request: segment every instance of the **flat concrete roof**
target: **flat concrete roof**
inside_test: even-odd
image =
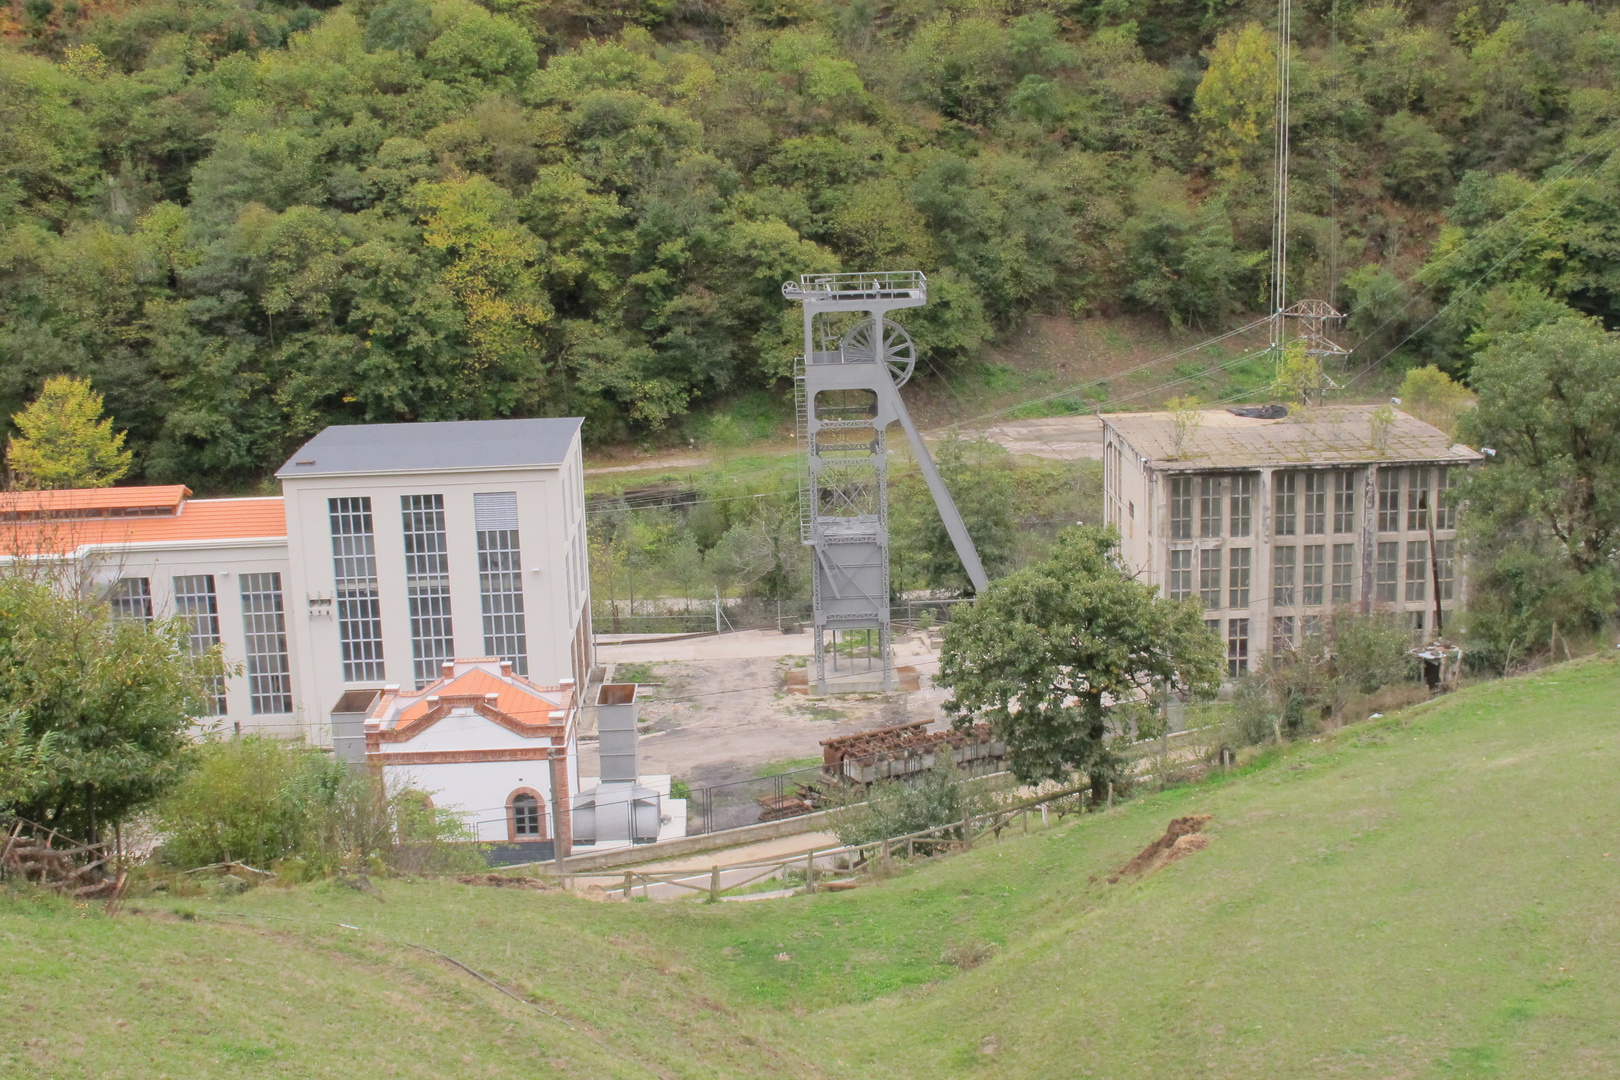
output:
[[[1397,410],[1382,439],[1375,443],[1372,414],[1383,406],[1331,404],[1312,408],[1293,407],[1286,418],[1266,419],[1238,416],[1224,409],[1199,410],[1199,423],[1187,434],[1178,454],[1173,413],[1163,412],[1103,415],[1104,426],[1117,432],[1130,447],[1160,470],[1208,471],[1298,465],[1369,464],[1383,462],[1470,463],[1484,459],[1480,453],[1453,441],[1439,429]]]
[[[581,417],[330,426],[299,449],[275,474],[279,479],[341,475],[403,473],[560,466],[582,424]]]

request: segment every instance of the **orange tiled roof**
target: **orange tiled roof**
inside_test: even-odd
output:
[[[242,539],[281,539],[287,536],[284,501],[279,497],[184,500],[173,515],[167,515],[0,522],[0,556],[65,555],[88,545],[138,545],[155,543]],[[178,487],[171,489],[144,489],[185,491]]]
[[[165,485],[6,492],[0,493],[0,516],[113,517],[120,511],[127,513],[177,513],[183,501],[192,493],[184,485]]]
[[[428,694],[440,697],[468,695],[483,696],[493,693],[498,695],[493,706],[520,723],[531,726],[545,726],[551,724],[551,711],[567,708],[565,703],[554,702],[541,695],[541,689],[515,677],[512,683],[481,669],[474,668],[446,682],[437,682],[426,688],[423,697],[403,710],[397,717],[396,726],[402,726],[427,714],[433,706],[427,699]]]

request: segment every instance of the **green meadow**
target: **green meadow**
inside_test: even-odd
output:
[[[256,890],[227,900],[134,899],[118,917],[36,896],[0,893],[0,1076],[9,1077],[966,1077],[1617,1077],[1620,1064],[1620,663],[1603,658],[1491,683],[1269,754],[1228,776],[1137,798],[1112,810],[909,869],[849,892],[748,903],[604,903],[548,892],[391,880],[363,890],[336,883]],[[1209,846],[1140,879],[1108,880],[1176,816],[1208,813]],[[417,945],[452,957],[515,994],[520,1001]]]

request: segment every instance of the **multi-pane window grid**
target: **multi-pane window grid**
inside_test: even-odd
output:
[[[1191,549],[1171,549],[1169,556],[1170,561],[1169,576],[1169,595],[1171,600],[1182,601],[1190,599],[1192,594],[1193,572],[1192,565],[1193,553]]]
[[[329,498],[329,511],[334,563],[337,614],[345,682],[378,681],[384,679],[383,647],[371,504],[370,497]]]
[[[279,573],[242,574],[240,583],[245,640],[245,663],[250,695],[250,711],[255,714],[287,714],[293,711],[281,578]]]
[[[1456,541],[1452,539],[1436,540],[1434,555],[1437,570],[1436,583],[1438,598],[1442,601],[1450,601],[1454,599],[1456,570],[1455,565],[1455,549]]]
[[[1294,536],[1297,528],[1297,501],[1298,475],[1293,473],[1279,473],[1274,475],[1274,533],[1278,536]]]
[[[1295,620],[1294,616],[1277,616],[1272,619],[1272,628],[1271,651],[1276,655],[1294,647],[1294,632]]]
[[[1250,536],[1254,478],[1251,474],[1232,477],[1232,490],[1229,504],[1230,516],[1230,534],[1233,538]]]
[[[1236,609],[1248,608],[1250,602],[1251,566],[1251,548],[1237,548],[1230,550],[1229,588],[1229,607]]]
[[[1334,475],[1334,534],[1353,534],[1355,527],[1355,494],[1354,489],[1355,473],[1347,471],[1336,471]]]
[[[221,643],[215,580],[212,575],[186,575],[173,578],[175,613],[186,621],[188,628],[188,648],[193,655],[201,655]],[[215,679],[213,691],[208,698],[210,716],[226,715],[225,683],[222,675]]]
[[[1377,527],[1379,532],[1397,532],[1400,527],[1400,477],[1399,470],[1391,467],[1380,469],[1378,473],[1378,490]]]
[[[438,677],[444,662],[453,658],[454,646],[443,495],[401,495],[406,571],[406,586],[413,650],[414,676],[418,686],[425,685]]]
[[[1171,540],[1192,538],[1193,489],[1194,481],[1193,477],[1172,477],[1170,483],[1170,536]]]
[[[1353,543],[1333,544],[1333,559],[1331,597],[1333,603],[1350,603],[1353,599],[1355,564]]]
[[[1229,619],[1227,642],[1228,674],[1230,678],[1237,678],[1248,670],[1249,619]]]
[[[1430,470],[1425,468],[1410,470],[1407,509],[1407,530],[1412,531],[1423,531],[1429,527],[1429,498],[1430,494],[1428,489]]]
[[[477,538],[485,654],[510,661],[516,674],[527,675],[525,621],[518,531],[514,529],[478,531]]]
[[[1434,503],[1435,527],[1441,530],[1447,530],[1455,527],[1456,508],[1448,497],[1453,485],[1452,471],[1441,467],[1437,472],[1437,480]]]
[[[1295,602],[1296,567],[1297,547],[1281,547],[1273,551],[1273,603],[1278,606],[1293,606]]]
[[[1405,597],[1406,601],[1424,601],[1426,597],[1426,585],[1428,578],[1428,546],[1426,541],[1409,541],[1407,545],[1406,564]]]
[[[111,586],[106,595],[114,619],[150,622],[153,617],[153,611],[149,578],[122,578]]]
[[[1376,547],[1375,572],[1375,601],[1380,602],[1395,602],[1398,598],[1400,542],[1379,542]]]
[[[536,797],[526,794],[520,794],[513,799],[514,835],[521,837],[538,837],[540,833],[540,806]]]
[[[1302,603],[1306,606],[1323,606],[1325,599],[1325,565],[1326,545],[1307,545],[1304,549],[1301,583]]]
[[[1222,583],[1221,579],[1222,559],[1221,549],[1216,548],[1200,550],[1200,597],[1203,607],[1208,610],[1221,608]]]
[[[1304,533],[1310,535],[1319,535],[1325,533],[1327,522],[1327,496],[1328,474],[1318,471],[1305,474],[1304,507]]]
[[[1222,531],[1222,505],[1221,478],[1213,476],[1200,477],[1200,538],[1220,538]]]

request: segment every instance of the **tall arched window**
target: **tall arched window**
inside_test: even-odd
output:
[[[540,838],[540,807],[538,799],[534,795],[525,793],[515,796],[512,801],[513,831],[517,839]]]

